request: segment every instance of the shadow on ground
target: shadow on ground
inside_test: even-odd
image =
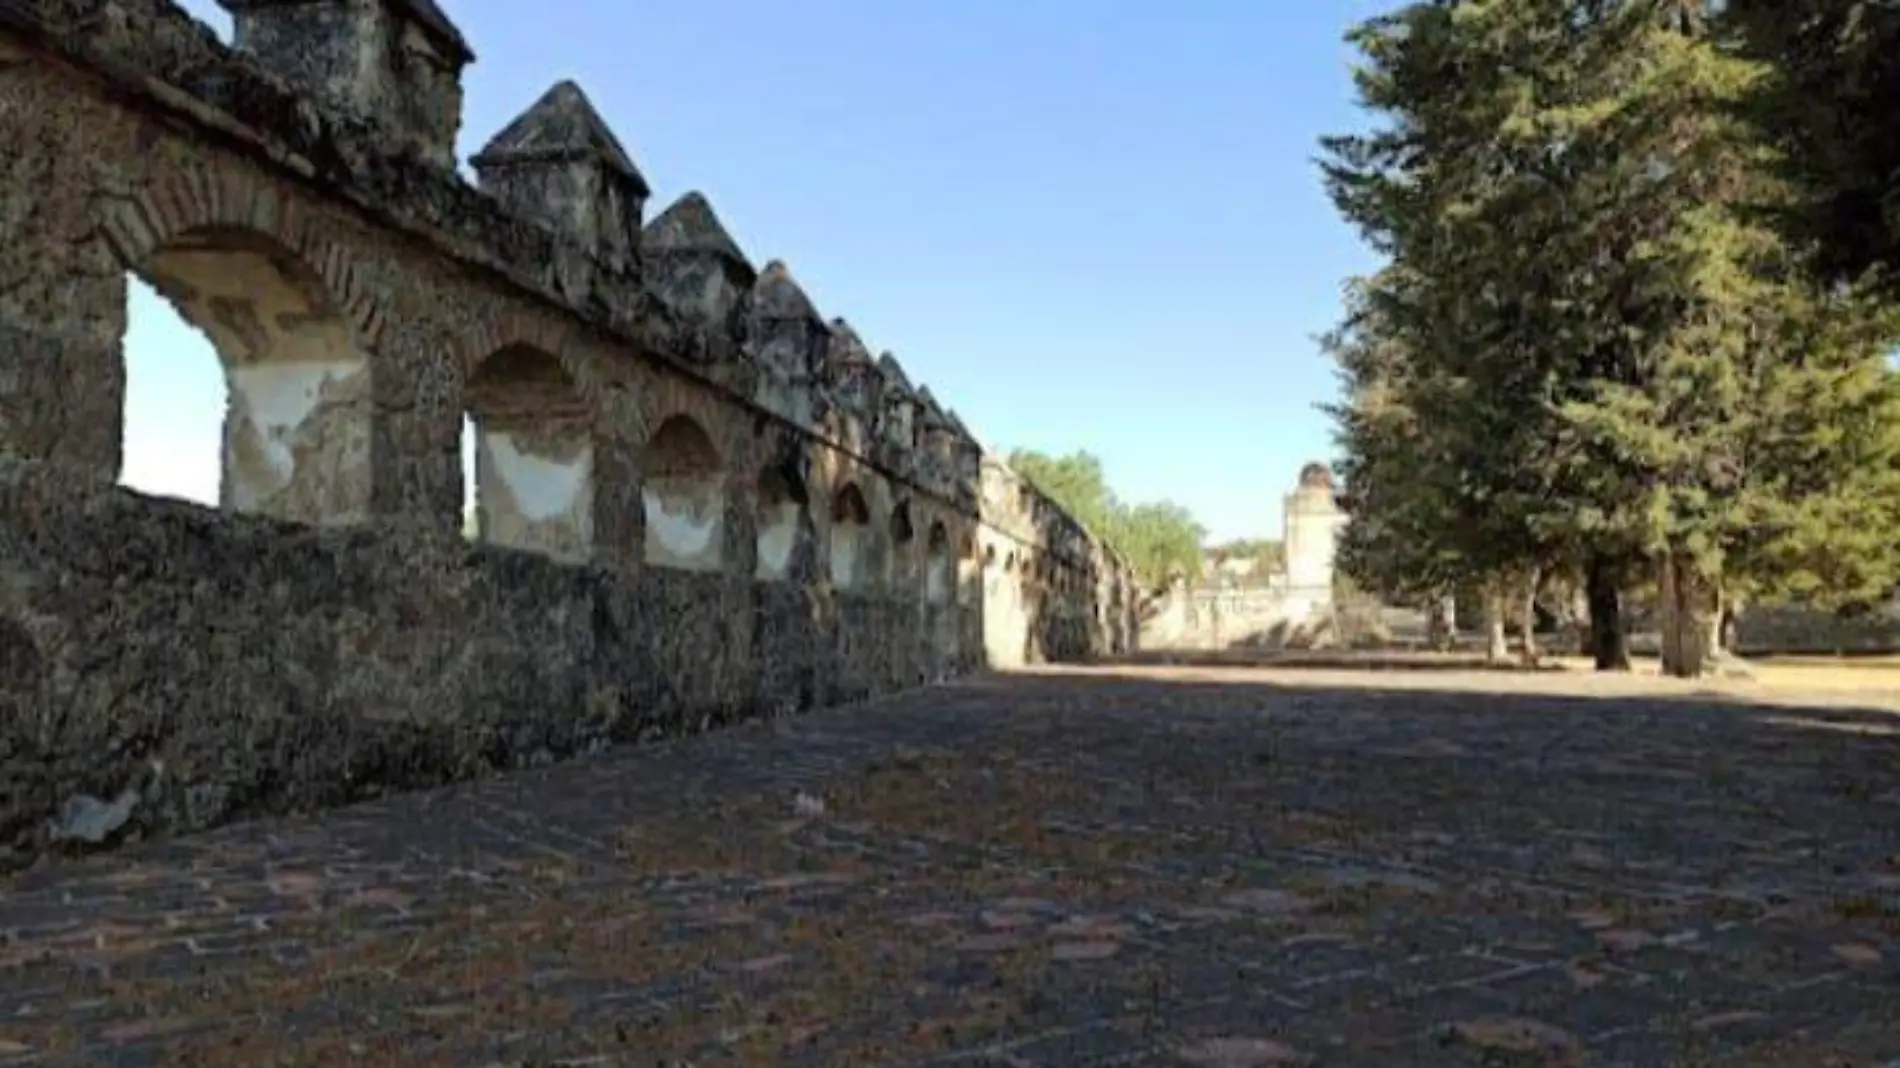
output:
[[[1531,666],[1515,659],[1492,664],[1482,652],[1437,652],[1429,650],[1310,650],[1233,648],[1221,650],[1167,650],[1145,651],[1102,661],[1102,666],[1154,667],[1158,666],[1266,668],[1284,670],[1310,670],[1314,669],[1385,672],[1498,672],[1510,674],[1566,671],[1560,663],[1544,662]]]
[[[1710,701],[1652,681],[1648,692],[1592,696],[1590,677],[1121,670],[999,676],[296,821],[260,823],[24,873],[0,892],[0,1063],[220,1065],[720,1064],[847,1065],[1886,1065],[1900,1053],[1890,1019],[1900,980],[1900,719],[1878,710]]]

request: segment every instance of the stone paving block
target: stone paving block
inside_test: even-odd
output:
[[[40,867],[0,882],[0,1058],[39,1064],[289,1065],[657,1063],[796,1065],[1219,1065],[1221,1055],[1281,1058],[1261,1063],[1453,1066],[1584,1056],[1577,1064],[1860,1065],[1900,1056],[1891,1026],[1900,935],[1891,904],[1900,837],[1876,781],[1900,768],[1900,742],[1866,735],[1849,758],[1742,707],[1471,692],[1425,695],[1068,674],[974,681],[755,729],[743,728],[298,820],[272,820]],[[1748,783],[1738,782],[1727,753],[1747,753]]]

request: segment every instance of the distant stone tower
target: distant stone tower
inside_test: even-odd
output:
[[[1322,602],[1330,599],[1338,534],[1347,517],[1336,501],[1331,472],[1325,464],[1308,463],[1301,471],[1297,486],[1285,497],[1283,506],[1284,528],[1283,538],[1288,584],[1291,592]]]

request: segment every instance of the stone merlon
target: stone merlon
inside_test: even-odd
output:
[[[686,193],[646,224],[640,237],[647,288],[691,328],[688,358],[707,366],[709,371],[732,370],[733,353],[743,344],[743,302],[757,278],[757,271],[727,231],[704,195],[696,191]]]
[[[930,431],[954,432],[954,426],[947,418],[945,412],[936,400],[929,387],[925,385],[917,388],[916,397],[919,405],[923,428]]]
[[[688,191],[646,225],[644,232],[646,247],[654,252],[715,257],[742,267],[748,273],[754,273],[747,257],[727,231],[707,198],[699,191]]]
[[[642,173],[577,84],[564,80],[553,86],[528,109],[502,129],[471,161],[483,188],[523,214],[536,217],[573,237],[582,247],[606,265],[631,268],[637,261],[645,203],[651,191]]]
[[[753,298],[755,312],[761,319],[813,321],[823,325],[823,317],[793,276],[787,265],[783,261],[775,259],[768,262],[760,272],[754,286]]]
[[[887,388],[896,390],[906,394],[913,392],[913,387],[901,364],[892,352],[886,351],[880,355],[876,365],[884,379]]]
[[[400,142],[434,164],[452,169],[462,104],[461,73],[475,56],[461,34],[433,0],[218,0],[233,16],[236,48],[251,53],[288,83],[389,127]]]

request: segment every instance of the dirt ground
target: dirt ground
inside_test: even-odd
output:
[[[1900,667],[1774,662],[1753,683],[1681,684],[1669,679],[1370,662],[1329,666],[1080,668],[992,677],[303,819],[262,822],[41,867],[0,883],[0,1065],[767,1065],[1014,1066],[1522,1065],[1895,1066],[1900,1051]]]

